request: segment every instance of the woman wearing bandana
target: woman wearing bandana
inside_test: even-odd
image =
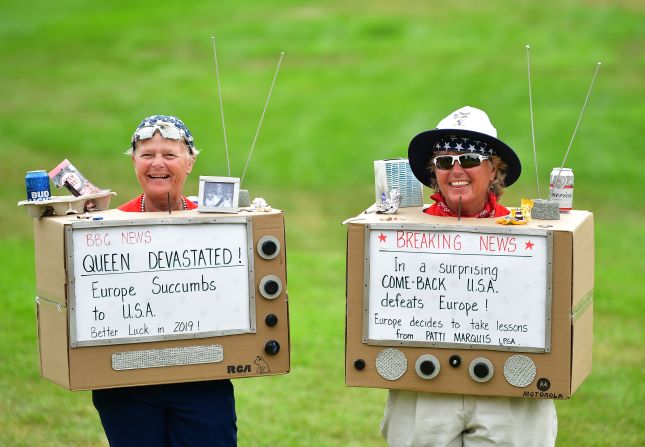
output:
[[[206,381],[97,390],[93,390],[93,402],[100,416],[108,440],[111,447],[235,446],[238,442],[233,384],[228,380]],[[131,212],[172,211],[193,209],[197,206],[182,194],[184,183],[191,171],[198,153],[190,131],[179,118],[173,116],[156,115],[144,118],[135,131],[127,154],[131,156],[136,176],[143,191],[141,195],[119,207],[122,211]]]
[[[437,394],[408,391],[390,390],[381,426],[382,434],[391,447],[469,446],[546,447],[555,445],[557,430],[557,418],[553,400],[543,399]],[[480,218],[505,216],[510,212],[498,202],[504,188],[514,183],[521,173],[521,163],[514,151],[497,138],[497,132],[484,112],[471,107],[463,107],[442,120],[435,129],[420,133],[411,140],[408,154],[412,171],[418,180],[435,191],[431,198],[436,202],[423,212],[431,215]]]

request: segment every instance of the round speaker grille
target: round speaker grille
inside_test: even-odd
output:
[[[530,358],[523,355],[515,355],[508,358],[504,364],[504,376],[508,382],[510,384],[516,387],[522,388],[526,387],[532,383],[536,375],[536,367],[534,362]]]
[[[407,370],[407,359],[401,351],[393,348],[388,348],[381,351],[376,358],[376,368],[378,373],[384,378],[391,381],[399,379]]]

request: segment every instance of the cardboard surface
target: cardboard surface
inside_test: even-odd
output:
[[[35,251],[38,255],[35,259],[36,292],[38,296],[59,304],[66,305],[66,287],[67,281],[65,267],[65,255],[64,232],[59,230],[59,221],[54,220],[54,218],[41,218],[39,219],[34,219],[34,231]]]
[[[69,388],[68,362],[67,309],[63,306],[40,298],[37,302],[38,335],[41,371],[42,376],[63,387]]]
[[[290,371],[290,355],[284,214],[278,210],[260,213],[218,214],[206,214],[189,211],[166,213],[127,213],[116,210],[92,213],[103,218],[98,224],[131,226],[142,220],[181,225],[189,232],[191,223],[225,222],[231,218],[249,217],[252,221],[253,273],[255,292],[255,333],[132,343],[74,347],[70,347],[70,309],[68,305],[69,292],[65,230],[69,232],[73,223],[81,221],[74,216],[43,218],[35,222],[36,275],[38,295],[38,331],[42,376],[63,387],[73,390],[82,390],[128,386],[282,374]],[[118,370],[113,369],[113,355],[135,351],[152,352],[163,358],[169,348],[180,348],[191,353],[200,346],[216,346],[222,354],[220,361],[208,363],[147,367]],[[279,256],[268,260],[258,256],[257,243],[264,236],[273,236],[280,242]],[[267,275],[275,275],[282,283],[282,291],[273,299],[264,298],[259,292],[260,281]],[[266,353],[265,348],[269,341],[279,342],[279,351],[274,354]],[[264,320],[270,313],[278,319],[272,327]]]
[[[593,329],[593,304],[590,304],[584,311],[581,316],[574,321],[572,332],[573,345],[572,346],[572,360],[571,395],[582,384],[591,371],[592,367],[592,351]]]
[[[593,219],[591,213],[580,211],[563,214],[558,221],[534,220],[526,225],[512,227],[497,225],[494,219],[460,219],[423,215],[421,208],[404,208],[394,215],[383,215],[364,213],[348,220],[347,259],[346,368],[346,385],[353,386],[410,390],[442,393],[564,399],[569,398],[591,371],[591,355],[593,308],[591,304],[593,285]],[[413,227],[417,229],[426,226],[439,230],[442,226],[463,227],[469,231],[493,232],[504,231],[510,234],[519,229],[542,228],[552,234],[552,258],[551,281],[552,286],[550,348],[549,352],[513,352],[480,348],[456,347],[410,346],[402,342],[399,346],[368,344],[364,343],[365,311],[364,288],[368,280],[365,276],[366,246],[365,241],[370,225],[384,224],[403,229]],[[535,375],[529,384],[513,385],[504,376],[504,364],[514,355],[528,358],[535,368]],[[470,362],[478,358],[488,359],[493,369],[492,379],[482,383],[474,380],[469,371]],[[415,367],[419,358],[425,355],[435,356],[439,371],[434,378],[424,378]],[[389,359],[392,354],[397,362],[394,375],[383,369],[383,358]],[[451,366],[450,360],[455,354],[462,360],[458,367]],[[574,320],[574,302],[578,304],[579,313]]]

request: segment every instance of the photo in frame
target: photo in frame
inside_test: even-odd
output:
[[[240,179],[233,177],[207,176],[200,176],[199,181],[198,211],[203,212],[237,213],[240,187]]]

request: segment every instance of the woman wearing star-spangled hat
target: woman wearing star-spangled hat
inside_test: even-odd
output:
[[[557,433],[557,418],[554,403],[549,399],[543,399],[427,393],[401,390],[390,390],[381,427],[382,434],[391,447],[470,446],[545,447],[554,446]],[[424,184],[436,191],[431,197],[435,203],[423,211],[429,215],[485,218],[507,215],[510,211],[498,202],[504,188],[514,183],[521,173],[521,163],[514,151],[497,137],[497,133],[484,111],[470,107],[464,107],[447,116],[435,129],[420,133],[411,140],[408,153],[411,171]]]
[[[420,133],[413,138],[410,144],[408,153],[411,170],[418,180],[435,191],[431,198],[436,202],[424,212],[434,215],[470,217],[494,217],[508,214],[508,209],[499,204],[498,199],[502,194],[505,187],[512,185],[519,177],[521,172],[521,163],[514,150],[497,138],[497,132],[484,112],[478,109],[466,106],[450,114],[438,124],[437,128]]]

